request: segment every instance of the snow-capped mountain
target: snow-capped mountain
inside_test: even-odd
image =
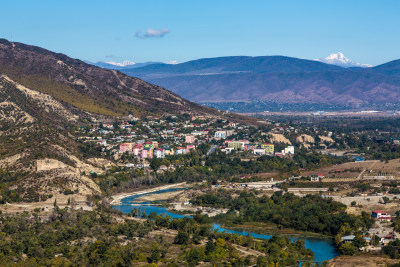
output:
[[[175,60],[171,60],[167,62],[166,63],[166,64],[175,65],[176,65],[179,63]]]
[[[345,57],[343,53],[339,52],[338,53],[334,53],[325,58],[317,59],[315,60],[325,63],[335,65],[346,68],[351,67],[360,67],[365,68],[372,67],[372,65],[367,64],[363,64],[355,62]]]
[[[100,67],[110,69],[119,70],[126,69],[143,67],[148,65],[162,63],[160,62],[152,62],[136,63],[132,61],[124,60],[126,61],[120,62],[105,62],[101,61],[94,63],[95,62],[86,61],[84,62]]]
[[[124,62],[114,62],[108,61],[110,62],[105,62],[105,63],[116,66],[123,67],[134,65],[136,64],[135,62],[127,60],[122,61]]]

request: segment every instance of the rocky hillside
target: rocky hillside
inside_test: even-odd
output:
[[[62,103],[51,96],[28,88],[14,81],[7,76],[0,74],[0,202],[27,201],[38,201],[47,199],[54,195],[66,192],[88,195],[100,193],[98,186],[90,179],[80,173],[98,169],[96,167],[86,162],[79,156],[77,144],[69,133],[69,127],[78,120],[78,116]]]
[[[400,103],[400,67],[399,60],[390,62],[382,65],[370,68],[344,68],[315,61],[279,56],[267,56],[265,57],[230,57],[201,59],[175,65],[156,64],[134,69],[124,69],[123,72],[164,87],[187,99],[198,102],[221,102],[230,101],[234,102],[247,101],[274,101],[280,103],[315,103],[345,105],[363,105],[367,104]]]
[[[6,75],[11,79],[27,87],[40,92],[45,93],[70,106],[88,112],[106,115],[127,115],[132,114],[136,116],[151,115],[161,115],[167,113],[191,112],[200,113],[209,113],[213,111],[190,102],[165,89],[126,75],[118,71],[103,69],[86,63],[80,60],[70,58],[65,55],[56,53],[37,47],[8,41],[0,38],[0,74]]]

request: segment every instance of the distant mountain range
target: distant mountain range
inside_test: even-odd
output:
[[[162,64],[162,62],[150,62],[152,61],[141,63],[136,63],[132,61],[126,60],[122,62],[110,62],[112,61],[107,62],[99,61],[95,63],[88,61],[83,61],[86,63],[103,68],[117,70],[129,69],[142,67],[153,64]]]
[[[351,63],[340,53],[336,58],[346,64],[346,68],[313,60],[308,60],[282,56],[270,56],[250,57],[242,56],[211,58],[200,59],[174,65],[162,64],[153,64],[138,68],[123,69],[122,72],[134,77],[138,77],[151,83],[162,86],[187,99],[198,102],[229,102],[252,101],[273,101],[281,103],[302,103],[344,105],[350,105],[355,106],[369,104],[396,103],[400,102],[400,60],[395,60],[379,66],[363,68],[355,63],[350,67]],[[335,62],[335,56],[329,57],[330,63]]]
[[[121,62],[117,62],[107,61],[108,62],[99,61],[95,63],[89,61],[85,61],[86,63],[97,66],[103,68],[118,70],[137,68],[143,67],[148,65],[157,64],[168,64],[173,65],[178,64],[177,62],[172,60],[166,63],[160,62],[155,62],[151,61],[142,63],[136,63],[132,61],[126,60],[125,60]]]

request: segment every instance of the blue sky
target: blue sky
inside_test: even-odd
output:
[[[197,58],[240,55],[258,56],[265,55],[283,55],[311,59],[325,57],[332,53],[339,51],[352,60],[375,65],[400,58],[400,0],[317,0],[279,0],[275,1],[195,0],[159,0],[123,1],[115,0],[77,1],[14,0],[1,2],[0,29],[0,38],[39,46],[77,58],[93,61],[121,61],[127,59],[137,62],[174,60],[182,62]]]

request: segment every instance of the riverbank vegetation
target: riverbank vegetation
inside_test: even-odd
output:
[[[8,266],[12,265],[25,266],[125,266],[159,264],[171,266],[194,266],[200,263],[208,263],[212,265],[249,266],[251,265],[266,266],[270,264],[282,266],[293,265],[298,260],[313,260],[313,255],[312,251],[304,247],[304,241],[291,242],[288,238],[276,236],[268,240],[260,241],[248,236],[241,236],[217,232],[213,230],[208,217],[197,214],[192,218],[176,219],[150,214],[148,220],[129,217],[124,216],[107,208],[97,209],[93,211],[71,210],[67,208],[61,209],[55,206],[54,211],[49,214],[45,214],[39,209],[31,213],[26,212],[21,214],[12,216],[4,214],[0,214],[0,259],[1,265]]]
[[[179,166],[160,173],[156,172],[150,173],[146,173],[141,169],[134,169],[122,167],[113,167],[109,169],[103,174],[92,177],[106,195],[118,192],[128,191],[140,187],[158,184],[186,182],[199,182],[204,180],[216,183],[219,179],[232,181],[239,180],[241,175],[253,176],[260,173],[273,172],[278,176],[299,175],[299,169],[312,170],[325,166],[329,166],[333,164],[340,164],[349,160],[345,157],[338,157],[316,153],[310,153],[305,150],[301,150],[291,158],[282,158],[270,156],[262,156],[252,160],[242,160],[239,156],[231,155],[218,151],[206,157],[205,155],[207,148],[199,149],[189,154],[185,155],[173,156],[168,159],[161,159],[153,158],[149,165],[164,165],[168,166],[173,162]]]
[[[345,213],[346,206],[329,198],[324,198],[317,195],[308,195],[304,197],[298,197],[291,193],[287,193],[283,194],[282,191],[275,192],[271,197],[264,195],[257,195],[259,192],[245,191],[234,192],[222,189],[217,191],[198,196],[191,200],[192,204],[218,208],[229,208],[227,213],[216,216],[216,219],[227,224],[238,225],[248,222],[252,222],[273,223],[279,228],[285,229],[289,228],[297,230],[318,233],[333,236],[338,233],[342,225],[347,224],[356,229],[367,229],[372,226],[374,221],[368,216],[356,216]]]

